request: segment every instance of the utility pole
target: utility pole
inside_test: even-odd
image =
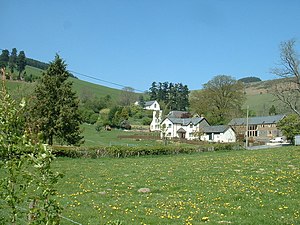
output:
[[[248,131],[249,117],[249,106],[247,106],[247,110],[246,121],[246,141],[245,145],[247,146],[245,146],[247,150],[248,146]]]

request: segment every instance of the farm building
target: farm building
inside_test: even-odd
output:
[[[248,130],[247,127],[247,119],[245,118],[236,118],[231,120],[229,124],[235,131],[238,138],[243,139],[246,135],[247,130],[248,132],[248,136],[250,141],[257,142],[262,142],[267,143],[271,139],[275,137],[282,136],[282,135],[281,131],[277,128],[276,124],[282,119],[286,116],[284,115],[275,115],[273,116],[252,117],[248,118]]]
[[[235,132],[230,126],[224,125],[219,125],[217,126],[208,126],[203,128],[203,135],[201,136],[201,140],[205,141],[214,142],[221,142],[223,143],[236,142],[236,136]]]

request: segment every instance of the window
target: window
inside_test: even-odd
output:
[[[190,124],[190,128],[193,128],[193,124]]]
[[[248,137],[257,137],[258,135],[257,129],[257,125],[250,125],[248,128]]]
[[[168,124],[168,128],[171,128],[172,126],[172,124]]]
[[[154,105],[154,108],[156,108],[156,102]]]

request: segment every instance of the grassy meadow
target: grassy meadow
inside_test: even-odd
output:
[[[64,210],[62,216],[82,224],[206,224],[287,224],[300,224],[300,147],[286,147],[266,150],[244,151],[210,152],[187,155],[146,157],[85,159],[58,158],[53,165],[53,169],[64,173],[65,177],[59,181],[57,198]],[[149,188],[151,192],[147,193],[138,193],[139,188]],[[61,224],[73,224],[66,219],[62,219]]]

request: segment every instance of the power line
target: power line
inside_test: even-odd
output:
[[[85,74],[70,70],[69,71],[69,72],[82,76],[92,79],[102,82],[114,85],[122,88],[126,88],[130,86],[128,86],[124,85],[113,82],[108,81],[98,78],[94,77],[90,75]],[[145,91],[133,88],[134,91],[135,89],[135,91],[143,93]],[[1,51],[2,49],[2,51],[5,49],[0,48]]]
[[[119,87],[126,88],[130,86],[127,86],[113,82],[108,81],[98,78],[85,74],[70,70],[69,71],[69,72],[82,76],[93,79],[99,81],[114,85]],[[138,89],[132,88],[136,91],[143,93],[144,91]]]

